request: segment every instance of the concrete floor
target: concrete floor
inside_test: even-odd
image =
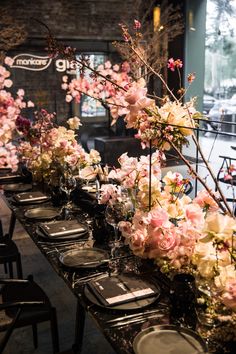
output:
[[[14,235],[14,239],[20,249],[22,256],[23,269],[25,278],[29,274],[33,274],[35,280],[46,292],[52,303],[57,309],[59,328],[60,348],[63,353],[68,353],[73,342],[76,301],[73,295],[61,279],[55,273],[47,261],[42,255],[18,222]],[[52,353],[51,341],[49,323],[39,324],[39,348],[34,351],[32,337],[31,328],[27,328],[15,330],[10,340],[4,353],[7,354],[47,354]],[[84,338],[84,345],[82,354],[115,354],[110,346],[94,325],[91,320],[87,319]],[[231,149],[231,145],[236,145],[235,139],[225,138],[217,138],[210,160],[213,170],[217,171],[221,162],[218,156],[223,154],[236,158],[236,151]],[[208,136],[200,138],[201,146],[208,157],[214,140],[214,134],[208,134]],[[3,220],[5,231],[7,231],[7,227],[9,220],[10,213],[0,196],[0,216]],[[186,166],[179,166],[170,169],[177,170],[186,176]],[[205,168],[200,166],[199,170],[202,176],[207,176]],[[226,186],[222,186],[227,196],[231,196],[231,192]],[[208,177],[209,183],[211,182]]]

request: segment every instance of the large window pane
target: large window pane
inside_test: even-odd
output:
[[[222,120],[230,122],[234,122],[236,113],[236,60],[235,62],[236,52],[236,0],[207,0],[206,36],[205,67],[205,93],[203,103],[203,109],[209,116],[210,121],[216,121],[216,126],[218,121]],[[230,125],[218,124],[218,128],[223,130],[232,131],[232,127]],[[210,125],[214,128],[214,122]]]
[[[85,117],[102,117],[106,116],[106,111],[104,107],[96,100],[84,95],[81,99],[80,108],[80,114],[82,118]],[[85,56],[89,58],[90,66],[93,68],[97,68],[100,64],[104,64],[105,60],[105,54],[99,54],[90,54]],[[93,81],[90,77],[91,70],[85,70],[85,77],[89,80]],[[80,75],[79,69],[77,72],[77,77],[81,76]],[[80,58],[80,56],[77,57]]]

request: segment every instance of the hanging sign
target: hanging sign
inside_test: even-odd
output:
[[[17,55],[13,58],[13,65],[10,67],[14,68],[27,70],[34,71],[42,71],[48,68],[52,61],[52,58],[47,56],[42,56],[31,54],[22,53]],[[55,62],[56,71],[61,72],[65,72],[68,74],[76,75],[76,64],[67,60],[63,59],[56,59]]]

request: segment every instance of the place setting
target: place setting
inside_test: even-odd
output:
[[[154,303],[160,297],[161,291],[158,285],[153,281],[139,275],[139,277],[133,273],[122,273],[120,274],[106,274],[92,279],[85,285],[84,292],[85,297],[92,303],[104,309],[121,311],[134,310],[144,308]]]
[[[31,190],[32,188],[32,184],[18,183],[13,183],[11,184],[7,184],[3,186],[4,193],[5,192],[9,192],[13,193],[20,192],[26,192]]]
[[[25,204],[34,204],[43,203],[50,200],[50,196],[49,196],[44,193],[40,191],[31,191],[27,192],[19,193],[13,195],[12,198],[15,203],[24,205]]]
[[[34,220],[51,220],[61,216],[61,211],[57,208],[49,206],[43,206],[45,207],[30,208],[25,210],[24,215],[27,219]]]
[[[37,227],[36,232],[39,237],[44,239],[44,241],[51,242],[57,242],[74,240],[83,238],[87,236],[89,231],[88,226],[80,222],[76,218],[71,220],[56,220],[48,222],[43,222],[38,224]]]

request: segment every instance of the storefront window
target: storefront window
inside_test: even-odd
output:
[[[236,24],[235,20],[236,16],[236,0],[207,0],[207,7],[206,29],[205,72],[204,94],[203,105],[203,109],[210,119],[215,120],[220,120],[223,114],[227,115],[227,120],[229,120],[232,115],[236,114],[236,63],[235,59],[236,55]]]
[[[80,115],[82,118],[85,117],[102,117],[106,116],[106,109],[97,101],[85,95],[81,98],[80,109]],[[89,58],[90,65],[93,69],[97,67],[105,62],[105,54],[91,54],[87,55],[85,56]],[[86,77],[89,81],[90,77],[91,71],[86,69],[85,74]],[[77,73],[77,77],[79,77],[80,73],[78,69]]]

